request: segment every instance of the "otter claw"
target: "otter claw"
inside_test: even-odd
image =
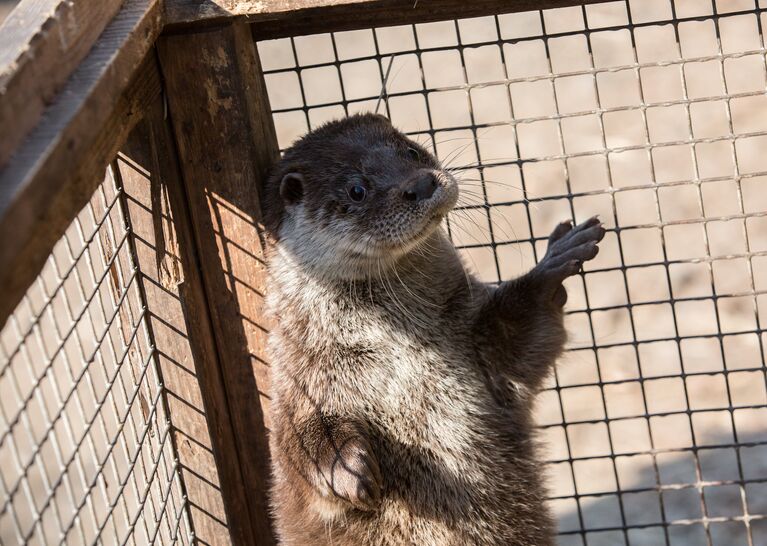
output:
[[[561,284],[565,279],[578,273],[584,262],[593,259],[599,252],[598,242],[602,240],[606,231],[599,219],[595,216],[574,227],[570,221],[561,222],[553,231],[550,237],[547,251],[544,257],[534,270],[545,283],[551,287],[553,301],[559,305],[563,305],[567,295],[562,293]]]
[[[361,510],[374,510],[380,500],[381,492],[381,476],[378,464],[366,442],[360,439],[350,439],[340,446],[327,467],[321,469],[327,481],[328,493],[351,504],[355,508]]]

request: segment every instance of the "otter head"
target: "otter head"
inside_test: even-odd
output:
[[[458,187],[455,180],[428,151],[395,129],[387,119],[380,115],[362,114],[329,123],[309,133],[287,150],[267,184],[264,209],[266,227],[282,252],[288,252],[301,265],[337,277],[354,278],[371,274],[393,263],[423,242],[438,229],[443,217],[455,206],[458,196]]]

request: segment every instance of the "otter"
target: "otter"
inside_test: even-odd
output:
[[[333,121],[307,134],[287,149],[264,187],[264,223],[270,240],[268,302],[275,324],[269,336],[272,382],[271,426],[272,480],[271,502],[278,539],[285,545],[383,546],[552,545],[555,527],[548,511],[531,414],[533,399],[564,346],[563,306],[567,295],[561,283],[596,255],[605,230],[596,217],[576,226],[564,221],[552,231],[545,256],[528,274],[498,285],[482,284],[468,271],[442,228],[442,221],[458,200],[458,182],[426,149],[394,128],[384,116],[364,114]]]

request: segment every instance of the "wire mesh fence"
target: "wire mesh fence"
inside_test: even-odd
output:
[[[137,268],[134,263],[131,236],[123,211],[121,192],[110,169],[107,177],[55,247],[44,268],[0,334],[0,544],[143,544],[188,542],[191,536],[164,398]]]
[[[764,33],[767,2],[750,0],[639,0],[267,41],[258,43],[281,148],[328,119],[378,108],[403,130],[432,149],[461,180],[462,199],[446,226],[454,242],[482,279],[494,283],[527,271],[543,253],[548,232],[562,218],[581,220],[598,213],[609,229],[599,256],[580,277],[569,280],[567,316],[570,348],[540,399],[537,414],[548,463],[551,506],[559,520],[559,543],[569,545],[766,545],[767,541],[767,387],[763,325],[767,314],[767,107]]]

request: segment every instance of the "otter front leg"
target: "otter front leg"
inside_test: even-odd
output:
[[[605,230],[597,217],[593,217],[573,228],[570,221],[561,222],[554,230],[550,236],[547,250],[544,257],[533,270],[523,277],[532,277],[532,282],[538,284],[543,291],[542,296],[551,297],[551,301],[559,308],[563,307],[567,299],[567,294],[562,284],[565,279],[578,273],[584,262],[593,259],[598,253],[599,249],[597,244],[605,236]]]
[[[381,490],[381,476],[378,462],[372,451],[365,426],[355,421],[338,417],[314,416],[293,425],[289,439],[283,437],[282,446],[295,470],[304,477],[322,499],[328,501],[337,501],[352,508],[368,511],[376,508],[380,500]]]
[[[491,373],[496,388],[499,380],[504,384],[509,380],[517,388],[522,387],[531,391],[537,390],[563,348],[566,338],[563,321],[563,307],[568,297],[562,283],[567,277],[577,274],[584,262],[594,258],[598,252],[597,243],[604,237],[605,231],[598,218],[594,217],[575,227],[569,221],[559,224],[550,235],[546,256],[528,273],[512,281],[503,283],[492,295],[490,301],[483,311],[481,323],[489,337],[486,342],[491,348],[486,358],[490,363]]]

